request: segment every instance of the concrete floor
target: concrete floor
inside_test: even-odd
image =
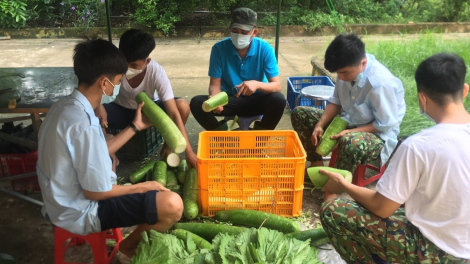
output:
[[[209,78],[207,74],[211,47],[217,40],[178,39],[174,40],[157,40],[157,46],[150,56],[163,66],[172,84],[175,96],[180,96],[189,100],[195,95],[207,93]],[[0,41],[0,54],[8,54],[0,58],[0,67],[4,68],[41,67],[73,67],[73,47],[80,39],[27,39],[25,40],[6,40]],[[306,38],[281,38],[279,52],[279,64],[281,81],[284,93],[286,93],[287,77],[292,76],[311,76],[312,68],[310,61],[312,56],[321,56],[325,49],[331,37],[308,37]],[[197,142],[197,135],[201,128],[191,117],[188,123],[191,141]],[[290,123],[288,111],[279,124],[278,129],[290,129]],[[269,42],[274,44],[274,39],[268,39]],[[114,40],[114,44],[118,46],[118,40]]]
[[[211,47],[218,39],[183,39],[165,40],[157,39],[157,46],[150,56],[163,66],[171,82],[175,95],[184,98],[189,101],[194,95],[207,94],[209,81],[208,68]],[[73,67],[73,46],[81,39],[26,39],[22,40],[8,40],[0,41],[0,54],[9,54],[0,58],[0,64],[2,68],[56,67]],[[287,78],[293,76],[310,76],[312,71],[311,57],[321,58],[328,44],[332,37],[302,37],[290,38],[281,38],[278,58],[279,63],[282,92],[287,95]],[[204,130],[191,115],[186,126],[193,149],[197,152],[198,133]],[[292,129],[290,121],[290,112],[287,108],[276,129]],[[121,165],[120,176],[129,174],[135,166],[127,167]],[[69,74],[56,76],[59,78],[67,78],[66,82],[69,87],[71,82]],[[267,39],[268,42],[274,45],[274,39]],[[118,46],[118,40],[113,40],[114,44]],[[22,121],[26,126],[29,121]],[[125,165],[125,160],[120,164]],[[5,117],[11,115],[0,115]],[[51,74],[47,75],[52,78]]]
[[[207,74],[211,47],[217,40],[178,39],[174,40],[157,40],[157,46],[150,56],[163,66],[172,84],[175,95],[190,100],[194,95],[207,94],[209,79]],[[28,39],[24,40],[6,40],[0,41],[0,54],[9,54],[0,58],[0,67],[4,68],[41,67],[73,67],[73,47],[80,39]],[[294,76],[311,76],[312,68],[310,61],[313,55],[317,57],[322,55],[331,37],[300,37],[298,38],[281,38],[278,58],[283,94],[287,94],[287,77]],[[187,124],[190,140],[193,145],[197,143],[198,132],[203,131],[191,115]],[[285,110],[285,114],[276,129],[291,129],[289,111]],[[274,45],[274,38],[266,40]],[[114,40],[114,44],[118,46],[118,40]]]

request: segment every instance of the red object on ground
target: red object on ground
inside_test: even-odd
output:
[[[66,250],[72,245],[74,247],[78,245],[84,244],[84,240],[89,243],[93,252],[94,259],[94,263],[107,264],[111,263],[115,255],[119,249],[119,243],[123,240],[121,230],[120,228],[112,229],[110,233],[109,230],[97,233],[92,233],[85,236],[74,234],[63,229],[59,227],[55,226],[54,229],[55,257],[55,264],[68,264],[64,258]],[[108,254],[106,240],[111,239],[116,241],[116,245],[109,255]],[[68,238],[71,240],[67,242]]]
[[[36,163],[38,158],[37,151],[33,151],[33,152],[25,154],[0,154],[0,178],[18,175],[37,171],[36,170]],[[37,176],[32,176],[26,178],[14,180],[11,181],[11,189],[17,192],[26,193],[30,191],[39,192],[40,190],[38,181]]]
[[[380,179],[384,172],[386,167],[383,164],[379,169],[379,167],[368,164],[362,165],[364,164],[359,164],[355,171],[353,173],[353,178],[352,183],[358,186],[364,187],[365,186],[371,183]],[[335,148],[331,154],[331,158],[329,163],[329,167],[333,167],[337,156],[337,149]],[[366,171],[367,168],[371,169],[379,173],[375,175],[367,179],[365,179],[365,175]]]

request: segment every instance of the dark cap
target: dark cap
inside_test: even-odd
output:
[[[230,29],[235,28],[239,28],[246,31],[250,30],[257,25],[257,13],[252,10],[248,8],[236,8],[232,13],[231,23],[229,27]]]

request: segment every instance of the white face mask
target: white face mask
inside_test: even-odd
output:
[[[231,32],[231,40],[236,49],[243,49],[247,47],[250,44],[253,33],[250,35],[245,35]]]
[[[426,108],[425,110],[426,104],[426,98],[424,98],[425,102],[424,103],[424,110],[420,108],[422,107],[419,105],[420,114],[424,115],[427,119],[435,123],[435,120],[430,116],[426,113]],[[418,99],[418,105],[419,103],[419,97]]]
[[[106,79],[113,87],[113,94],[110,96],[106,95],[104,90],[103,89],[103,94],[101,102],[101,104],[110,103],[114,101],[119,93],[120,89],[121,83],[114,85],[107,77]]]
[[[145,68],[147,60],[145,60],[145,62],[142,68],[143,69],[137,70],[138,69],[128,68],[128,69],[126,73],[126,78],[129,80],[133,78],[139,74],[142,73]]]

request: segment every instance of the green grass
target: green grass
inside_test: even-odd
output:
[[[367,53],[375,55],[378,61],[385,65],[392,73],[402,81],[405,89],[406,113],[404,119],[401,125],[400,137],[408,136],[418,132],[424,128],[430,127],[434,124],[426,119],[424,116],[419,114],[419,110],[416,85],[414,78],[415,71],[420,62],[431,55],[442,52],[451,52],[457,54],[463,58],[467,65],[467,70],[466,83],[470,83],[470,39],[446,39],[441,35],[429,33],[416,37],[409,35],[404,35],[400,40],[385,40],[375,41],[370,38],[365,40]],[[468,112],[470,109],[470,99],[466,98],[464,102]]]

